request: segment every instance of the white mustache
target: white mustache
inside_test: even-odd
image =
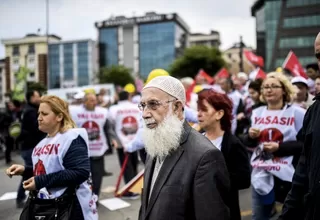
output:
[[[150,124],[155,123],[157,122],[153,119],[144,119],[145,124]]]

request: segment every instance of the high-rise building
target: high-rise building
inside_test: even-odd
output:
[[[5,106],[5,92],[6,94],[5,87],[6,87],[5,84],[5,59],[0,59],[0,108],[4,108]]]
[[[141,17],[132,17],[128,18],[124,16],[119,16],[100,22],[96,22],[95,25],[98,29],[99,53],[99,61],[100,67],[116,65],[123,65],[132,69],[132,73],[135,77],[139,75],[143,78],[146,78],[150,71],[155,68],[160,68],[167,69],[172,62],[179,56],[182,54],[183,50],[187,47],[189,28],[181,18],[176,14],[157,14],[153,12],[150,12]]]
[[[314,62],[315,60],[313,53],[314,49],[313,47],[315,38],[319,31],[320,23],[320,0],[256,0],[251,8],[251,13],[256,19],[257,47],[257,54],[265,58],[265,69],[268,71],[274,70],[276,67],[281,66],[290,50],[293,50],[298,57],[302,65]]]
[[[220,44],[221,44],[219,32],[212,30],[211,31],[209,34],[197,33],[191,33],[189,36],[189,45],[192,46],[197,45],[201,45],[211,47],[215,47],[219,48]]]
[[[15,72],[18,71],[21,66],[27,67],[30,71],[30,72],[27,78],[28,82],[40,82],[47,86],[47,40],[50,42],[58,42],[61,38],[55,35],[43,36],[35,34],[29,34],[22,38],[3,39],[2,43],[5,47],[5,65],[6,87],[6,92],[7,92],[13,89],[15,84]]]
[[[72,87],[83,86],[95,83],[96,75],[98,68],[97,47],[95,42],[89,39],[84,40],[62,41],[49,44],[49,82],[48,89],[61,88],[68,88]]]

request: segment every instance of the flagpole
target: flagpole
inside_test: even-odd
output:
[[[49,86],[49,77],[50,79],[49,74],[49,0],[46,0],[46,36],[47,52],[47,59],[46,78],[46,83],[48,88]]]
[[[240,72],[244,72],[243,67],[243,43],[242,36],[240,36],[240,49],[239,53],[240,59],[239,68],[240,66]]]
[[[285,60],[282,65],[282,68],[286,68],[285,67],[288,61],[292,54],[292,50],[291,49],[287,56]]]

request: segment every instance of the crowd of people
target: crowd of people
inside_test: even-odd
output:
[[[103,178],[106,174],[103,156],[108,152],[116,151],[121,167],[125,162],[124,180],[127,184],[137,175],[139,158],[145,165],[144,180],[141,196],[141,206],[138,219],[196,219],[200,220],[213,219],[241,219],[239,200],[239,190],[252,188],[252,220],[269,220],[276,212],[275,203],[279,202],[285,204],[279,219],[316,219],[320,214],[317,208],[319,192],[319,156],[317,136],[320,86],[320,33],[315,40],[315,53],[319,64],[307,66],[308,79],[298,76],[293,77],[286,71],[269,72],[264,78],[251,78],[248,74],[240,73],[232,77],[218,78],[213,82],[208,82],[202,77],[177,79],[164,70],[156,69],[151,72],[142,91],[136,92],[131,85],[127,86],[114,97],[107,97],[105,92],[86,91],[70,105],[56,96],[41,96],[38,91],[27,91],[25,107],[14,101],[8,104],[9,111],[5,118],[7,151],[6,156],[7,164],[11,163],[10,152],[14,144],[19,146],[24,165],[13,164],[6,171],[8,176],[22,175],[22,181],[18,188],[17,207],[23,208],[20,219],[32,219],[40,216],[53,217],[60,219],[98,219],[97,209]],[[136,200],[140,195],[127,191],[121,197]],[[22,126],[18,134],[10,130],[11,124],[19,122]],[[28,199],[25,198],[25,190],[30,191]]]

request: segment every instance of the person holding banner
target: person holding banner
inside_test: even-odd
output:
[[[120,143],[116,150],[118,155],[120,166],[123,166],[125,159],[125,153],[123,147],[133,140],[136,135],[141,123],[140,124],[141,115],[138,106],[130,101],[130,95],[127,91],[123,91],[119,93],[119,100],[117,104],[110,107],[109,111],[110,115],[110,120],[114,126],[116,134],[120,141]],[[138,173],[138,156],[137,152],[128,153],[128,161],[125,168],[124,173],[124,179],[126,184],[130,182]],[[131,192],[128,192],[121,197],[131,199],[136,199],[140,197],[140,194],[135,194]]]
[[[89,138],[89,150],[91,169],[93,188],[93,193],[99,196],[103,178],[104,174],[104,155],[108,148],[108,139],[109,137],[113,146],[118,146],[119,141],[113,129],[109,124],[108,117],[109,117],[109,113],[107,109],[102,107],[97,106],[97,96],[93,93],[87,93],[84,98],[84,105],[78,106],[70,106],[70,113],[77,126],[81,128],[85,128],[88,134]]]
[[[36,145],[32,152],[32,161],[31,166],[26,166],[15,164],[10,167],[6,170],[6,174],[10,177],[17,175],[28,176],[32,177],[23,182],[23,188],[30,191],[29,196],[20,217],[21,220],[32,219],[61,219],[84,220],[98,220],[98,215],[95,203],[95,197],[92,192],[90,182],[90,165],[88,147],[88,136],[86,130],[77,128],[69,113],[68,104],[57,96],[42,96],[38,113],[39,130],[40,130],[48,135]]]
[[[253,220],[269,220],[273,210],[275,201],[282,202],[290,189],[294,170],[300,155],[302,149],[303,143],[297,141],[296,136],[298,132],[301,128],[305,110],[298,106],[290,104],[293,98],[295,90],[290,82],[284,75],[277,73],[269,73],[263,83],[261,89],[262,93],[261,97],[262,101],[266,103],[266,106],[262,106],[253,110],[251,118],[251,126],[245,144],[249,147],[256,147],[252,155],[251,160],[252,172],[251,176],[252,192],[252,200]]]

